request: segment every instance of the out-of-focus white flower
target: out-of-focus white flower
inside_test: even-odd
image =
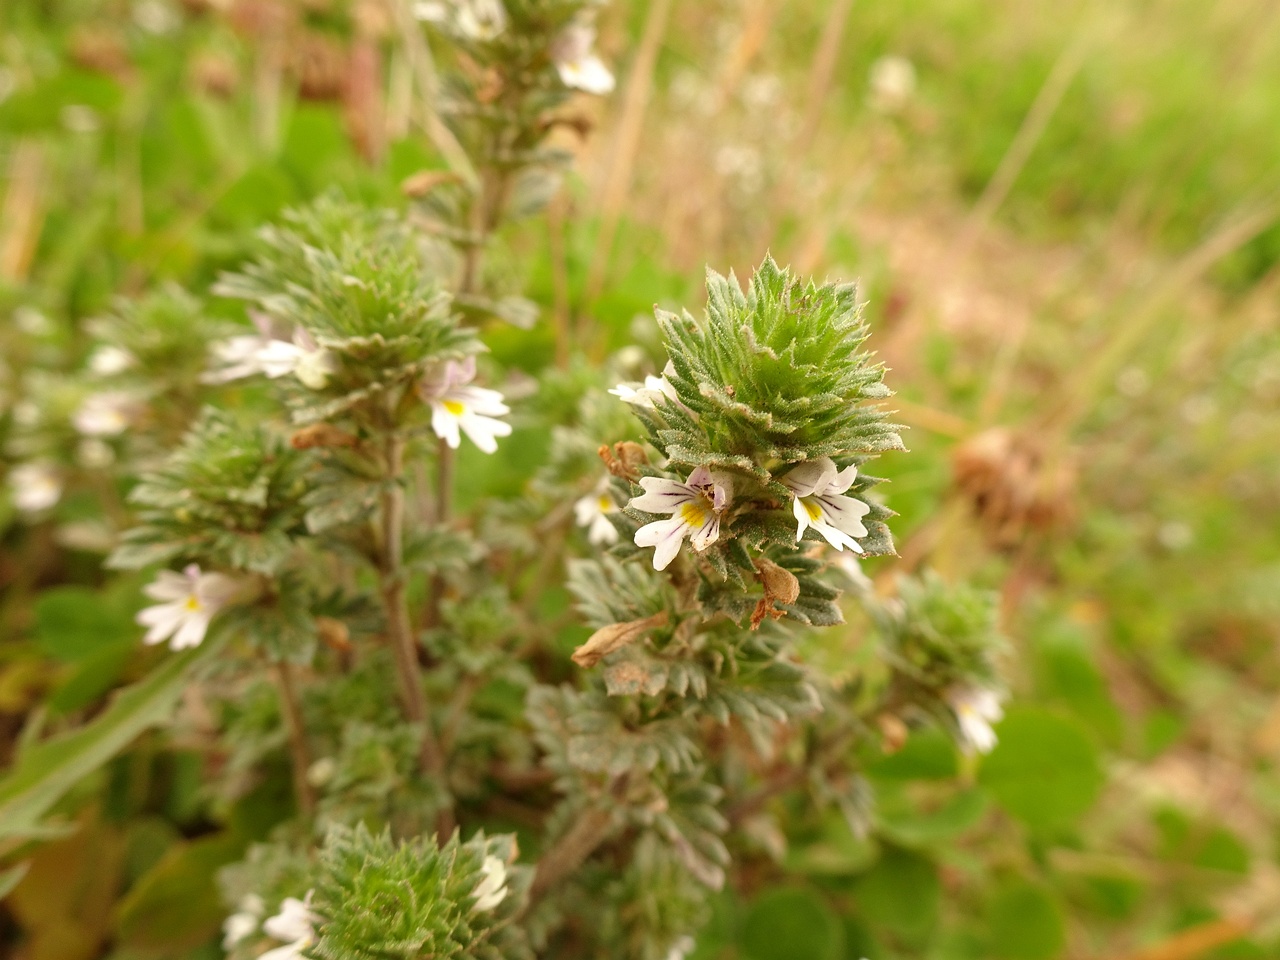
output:
[[[143,589],[146,596],[162,602],[139,611],[135,619],[141,625],[149,628],[142,641],[151,646],[169,639],[171,649],[177,650],[197,646],[203,641],[213,616],[232,602],[243,589],[242,580],[221,573],[203,573],[198,565],[191,564],[181,573],[165,570],[159,572],[156,580]]]
[[[63,486],[57,467],[49,463],[37,462],[18,465],[11,470],[8,477],[13,503],[18,510],[27,513],[38,513],[48,509],[55,505],[61,497]]]
[[[161,0],[141,0],[133,6],[133,18],[136,24],[147,32],[157,35],[163,35],[171,33],[181,25],[181,18],[176,11]]]
[[[664,960],[684,960],[695,948],[696,944],[692,937],[686,935],[680,937],[673,943],[665,957]]]
[[[53,328],[52,324],[48,317],[38,309],[28,306],[23,306],[14,310],[13,319],[18,328],[24,333],[33,336],[45,336],[51,333]]]
[[[101,122],[98,112],[88,105],[71,104],[63,107],[59,115],[63,126],[71,132],[85,134],[96,132],[101,127]]]
[[[468,40],[479,42],[491,41],[503,33],[508,25],[508,15],[501,0],[452,0],[437,2],[433,0],[422,0],[414,5],[414,15],[417,19],[438,24]]]
[[[110,444],[97,437],[85,437],[78,443],[76,455],[79,464],[88,469],[101,469],[108,466],[115,461],[116,453]]]
[[[122,372],[132,366],[135,362],[134,356],[122,348],[112,345],[103,345],[98,347],[93,351],[88,360],[88,368],[90,372],[98,376],[112,376]]]
[[[411,6],[414,18],[420,21],[441,24],[447,20],[449,11],[448,4],[441,0],[419,0]]]
[[[40,405],[29,399],[24,399],[15,404],[13,408],[13,417],[16,424],[25,427],[33,427],[40,421],[41,415]]]
[[[618,508],[609,492],[607,477],[593,492],[577,500],[574,507],[577,525],[587,528],[587,538],[591,544],[601,546],[616,542],[619,537],[618,531],[608,518],[608,514],[617,512]]]
[[[793,514],[798,522],[797,539],[801,538],[807,528],[812,527],[839,551],[847,547],[858,553],[865,552],[853,537],[864,537],[869,533],[860,519],[871,511],[869,505],[859,499],[843,495],[856,479],[856,466],[851,465],[842,471],[838,471],[833,461],[826,457],[801,464],[782,477],[780,481],[794,493]]]
[[[871,107],[879,112],[892,113],[900,111],[914,95],[916,87],[916,71],[911,61],[899,55],[885,55],[873,62],[870,69],[870,86],[868,99]]]
[[[432,430],[452,448],[460,447],[460,433],[465,433],[482,452],[493,453],[497,448],[497,437],[508,437],[512,431],[510,424],[494,418],[510,413],[500,392],[471,385],[476,373],[475,357],[469,357],[461,362],[449,361],[432,376],[424,379],[419,385],[420,396],[432,408]]]
[[[551,54],[561,80],[566,86],[596,95],[606,95],[615,88],[615,80],[612,73],[594,50],[596,34],[594,26],[588,22],[576,21],[567,26],[552,45]]]
[[[323,787],[332,781],[338,770],[337,761],[331,757],[322,757],[313,762],[308,768],[306,774],[306,779],[311,786],[319,788]]]
[[[319,346],[311,335],[301,327],[296,328],[291,341],[282,340],[272,336],[268,324],[256,321],[259,327],[259,333],[239,335],[213,345],[214,367],[201,376],[204,383],[222,383],[260,374],[275,379],[293,374],[304,386],[314,390],[323,389],[337,368],[336,360],[329,351]]]
[[[319,918],[310,907],[313,891],[308,891],[304,899],[287,898],[282,902],[280,913],[264,921],[263,928],[268,935],[277,940],[286,941],[285,945],[266,952],[257,960],[302,960],[304,950],[315,942],[315,925],[319,922]]]
[[[123,391],[105,391],[87,396],[72,418],[73,424],[78,432],[85,436],[93,437],[118,436],[127,430],[139,412],[140,405],[136,397]]]
[[[630,404],[653,409],[660,400],[665,397],[675,403],[681,403],[674,388],[664,376],[647,375],[643,387],[636,387],[626,383],[621,383],[607,392]]]
[[[945,699],[955,715],[960,729],[962,749],[968,753],[989,753],[995,746],[998,740],[992,725],[1003,718],[1003,711],[998,693],[990,688],[971,686],[955,686],[946,691]]]
[[[653,522],[638,528],[633,541],[640,547],[655,546],[653,562],[655,570],[664,570],[676,556],[684,540],[688,538],[696,551],[701,552],[718,539],[721,515],[732,500],[733,488],[732,478],[700,466],[692,472],[685,483],[657,477],[643,477],[638,481],[646,493],[631,500],[629,505],[643,512],[672,514],[671,519]]]
[[[489,855],[484,858],[481,868],[482,878],[472,892],[475,902],[472,908],[473,912],[486,912],[494,909],[504,900],[508,892],[506,885],[506,865],[499,857]]]
[[[736,182],[738,188],[748,194],[758,193],[764,185],[764,165],[760,151],[748,145],[727,145],[720,148],[715,155],[715,166],[717,173]]]
[[[1190,525],[1182,521],[1169,521],[1160,525],[1157,531],[1157,539],[1161,546],[1170,551],[1181,551],[1191,546],[1195,538],[1194,530]]]
[[[236,912],[228,916],[223,922],[222,929],[224,934],[222,946],[225,951],[229,951],[257,932],[265,912],[265,904],[260,896],[253,894],[248,894],[239,901]]]

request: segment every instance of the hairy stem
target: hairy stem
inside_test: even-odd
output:
[[[417,647],[408,613],[403,555],[404,493],[400,481],[403,468],[404,439],[393,436],[386,443],[386,482],[381,498],[381,528],[380,586],[388,632],[402,684],[406,717],[423,729],[418,758],[423,771],[439,776],[443,769],[443,759],[428,716],[422,686]]]
[[[316,803],[315,796],[307,775],[311,764],[309,749],[307,745],[304,723],[291,665],[283,660],[275,664],[277,684],[281,700],[291,757],[292,777],[296,802],[304,817],[309,820],[313,817]]]
[[[606,841],[613,830],[614,821],[611,801],[619,800],[627,790],[627,776],[623,775],[614,780],[603,802],[585,811],[561,837],[540,858],[530,891],[529,904],[534,905],[568,878]]]

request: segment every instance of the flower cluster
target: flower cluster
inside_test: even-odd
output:
[[[883,450],[902,448],[896,432],[872,402],[887,397],[882,368],[860,349],[867,335],[852,286],[801,284],[767,259],[744,292],[733,278],[708,275],[709,304],[706,322],[658,312],[671,358],[661,376],[648,376],[642,385],[620,384],[610,392],[631,406],[668,464],[662,475],[639,477],[642,493],[630,499],[626,511],[642,524],[631,533],[637,547],[654,547],[653,568],[666,570],[685,541],[722,575],[731,566],[756,579],[761,576],[748,551],[756,548],[774,564],[787,550],[804,552],[803,541],[818,536],[837,550],[872,556],[893,551],[884,520],[891,514],[866,495],[877,480],[862,473],[859,466]],[[669,473],[681,465],[688,468],[683,480]],[[793,535],[785,531],[782,516],[791,515]],[[669,514],[671,519],[651,521],[651,514]]]

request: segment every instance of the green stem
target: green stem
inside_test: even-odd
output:
[[[278,685],[291,756],[292,776],[296,802],[304,817],[309,821],[314,815],[316,799],[307,775],[311,765],[302,712],[291,665],[284,660],[275,664]]]
[[[438,777],[443,771],[444,763],[426,707],[417,647],[408,612],[406,592],[406,574],[403,563],[404,492],[401,482],[405,441],[394,434],[386,442],[385,484],[381,497],[381,554],[379,566],[380,586],[388,632],[401,681],[406,715],[410,722],[419,725],[422,731],[419,753],[420,768]]]

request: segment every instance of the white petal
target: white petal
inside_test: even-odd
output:
[[[149,628],[143,639],[143,644],[152,645],[163,642],[181,628],[186,618],[185,605],[180,603],[169,603],[145,608],[136,615],[136,622]]]
[[[603,514],[599,502],[600,498],[598,494],[593,493],[582,497],[575,501],[574,507],[575,519],[578,526],[591,526],[597,518]]]
[[[846,547],[859,554],[864,553],[862,546],[844,531],[824,521],[819,521],[812,524],[814,530],[824,537],[828,542],[838,550],[842,550]]]
[[[270,950],[260,955],[256,960],[303,960],[303,951],[311,942],[311,937],[306,937]]]
[[[851,487],[857,476],[857,466],[852,464],[834,475],[828,483],[825,489],[819,492],[825,495],[836,495],[843,494]]]
[[[588,541],[596,546],[614,543],[619,539],[619,534],[616,528],[602,511],[591,523],[588,533]]]
[[[432,428],[438,437],[444,440],[450,448],[457,449],[460,445],[459,419],[438,402],[432,402]]]
[[[688,524],[678,517],[666,520],[653,522],[638,529],[635,534],[634,541],[640,547],[652,546],[656,548],[653,560],[655,570],[664,570],[678,553],[681,544],[689,531]]]
[[[860,519],[870,512],[870,506],[859,499],[842,495],[833,496],[819,495],[812,498],[818,505],[826,522],[846,533],[856,537],[865,537],[869,533]]]
[[[197,646],[204,640],[213,612],[201,610],[192,612],[186,617],[171,640],[170,645],[172,649],[179,650]]]
[[[498,446],[495,438],[509,436],[512,432],[512,427],[507,422],[468,412],[462,415],[458,421],[461,428],[477,447],[485,453],[492,453],[496,451]]]
[[[317,918],[310,908],[311,893],[309,891],[304,901],[290,896],[282,902],[280,912],[264,922],[263,929],[269,935],[278,940],[287,941],[307,940],[314,936],[314,928]]]
[[[168,570],[161,570],[154,581],[143,588],[143,593],[153,599],[168,601],[185,600],[193,591],[195,587],[195,579],[184,573],[178,573]]]
[[[830,481],[836,474],[836,468],[833,461],[825,457],[817,460],[805,462],[798,465],[781,478],[781,482],[790,489],[798,497],[808,497],[817,492],[823,492]]]
[[[681,505],[701,499],[699,495],[687,485],[669,479],[656,477],[641,477],[638,482],[646,492],[641,496],[632,498],[629,505],[638,510],[650,513],[673,513],[679,509]]]
[[[305,352],[295,344],[280,340],[271,340],[259,349],[256,355],[256,359],[264,374],[269,378],[276,379],[293,373],[305,356]]]
[[[691,544],[696,551],[701,552],[706,549],[718,539],[720,522],[719,515],[713,512],[707,511],[707,518],[699,528],[691,531],[690,540]]]
[[[591,54],[576,60],[557,63],[557,70],[562,81],[566,86],[596,95],[604,95],[613,91],[615,84],[615,80],[611,72],[598,55]]]
[[[510,409],[503,401],[503,396],[499,391],[472,386],[462,386],[450,390],[442,399],[460,403],[472,412],[489,416],[498,416],[510,413]]]
[[[798,496],[793,499],[793,514],[798,521],[798,525],[796,537],[798,542],[802,538],[805,531],[810,525],[810,517],[805,505],[801,498]]]

